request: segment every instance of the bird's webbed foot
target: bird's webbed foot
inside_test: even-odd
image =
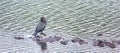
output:
[[[46,34],[42,32],[40,34],[44,35],[45,37],[46,35]]]

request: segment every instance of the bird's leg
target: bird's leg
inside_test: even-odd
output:
[[[42,32],[39,33],[42,34],[45,36],[46,36],[46,34]]]

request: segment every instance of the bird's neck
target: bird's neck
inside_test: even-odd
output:
[[[46,21],[44,20],[42,20],[39,22],[46,23]]]

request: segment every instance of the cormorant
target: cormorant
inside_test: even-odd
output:
[[[44,28],[45,30],[46,25],[46,21],[45,17],[41,17],[41,18],[36,28],[34,33],[31,35],[34,35],[35,39],[37,36],[35,36],[39,33],[45,35],[45,36],[47,35],[43,33]]]

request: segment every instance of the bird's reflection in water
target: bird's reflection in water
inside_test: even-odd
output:
[[[37,35],[36,40],[35,40],[37,44],[41,47],[41,50],[47,50],[47,43],[44,39],[43,41],[43,35],[45,34],[39,34],[41,35]]]
[[[41,46],[41,50],[46,50],[47,48],[47,43],[45,42],[36,41],[37,44]]]

